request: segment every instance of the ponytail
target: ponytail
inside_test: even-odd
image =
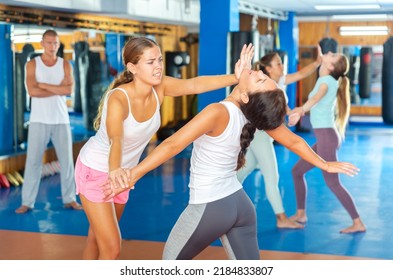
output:
[[[350,99],[349,84],[349,80],[346,76],[349,70],[349,63],[348,59],[345,55],[341,55],[340,59],[335,63],[333,71],[329,74],[338,81],[339,87],[337,91],[337,106],[336,125],[339,133],[342,139],[346,138],[345,137],[345,132],[349,117],[350,113]]]
[[[107,90],[103,95],[100,101],[98,109],[96,118],[94,120],[93,126],[96,131],[99,129],[101,121],[103,106],[108,92],[117,87],[123,84],[131,82],[134,78],[132,73],[126,70],[125,70],[119,74],[109,86]]]
[[[338,130],[338,131],[342,138],[343,140],[345,137],[345,132],[349,117],[350,113],[350,97],[349,84],[349,80],[346,76],[342,76],[344,77],[339,78],[339,87],[337,93],[337,110],[336,123]]]

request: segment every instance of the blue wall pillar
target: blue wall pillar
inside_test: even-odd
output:
[[[198,75],[210,75],[225,74],[226,72],[227,58],[227,38],[228,32],[239,31],[239,18],[240,18],[237,0],[201,0],[200,3],[201,11],[200,22],[199,45],[199,60]],[[212,103],[217,102],[225,98],[226,94],[226,89],[220,89],[204,94],[198,95],[198,111],[201,111],[203,108]]]
[[[279,21],[279,29],[280,49],[287,52],[288,58],[288,73],[293,73],[298,71],[298,61],[299,57],[298,46],[299,38],[298,23],[293,12],[289,12],[287,21]],[[296,87],[296,83],[291,83],[293,84],[288,85],[286,90],[288,97],[288,104],[291,109],[296,106],[296,96],[297,92]]]
[[[13,53],[11,47],[11,37],[12,25],[8,24],[0,24],[0,55],[1,59],[0,68],[0,154],[8,153],[13,150],[14,138],[14,120],[13,79],[13,75],[14,71],[13,66]]]
[[[112,78],[113,79],[116,75],[116,74],[121,72],[125,69],[124,68],[122,60],[122,50],[125,43],[125,35],[121,34],[106,34],[105,37],[105,46],[108,65],[110,67],[110,71]]]

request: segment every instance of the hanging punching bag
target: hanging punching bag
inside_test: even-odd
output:
[[[373,53],[371,47],[362,47],[360,51],[360,59],[359,76],[358,81],[359,79],[359,94],[361,98],[370,98],[371,93],[372,67],[372,57]]]
[[[87,55],[88,61],[87,73],[85,90],[85,94],[81,95],[82,99],[83,117],[86,129],[91,131],[95,130],[93,124],[96,116],[100,101],[108,85],[103,82],[103,70],[102,63],[100,57],[100,53],[91,51],[89,51]]]
[[[14,65],[15,69],[15,80],[14,84],[15,88],[14,92],[15,102],[15,121],[17,133],[17,145],[27,141],[27,129],[25,126],[24,116],[25,112],[29,110],[29,106],[27,105],[31,102],[27,102],[30,98],[27,94],[25,84],[25,66],[27,61],[31,54],[35,52],[33,45],[26,43],[23,47],[21,52],[15,53],[15,61]]]
[[[323,54],[330,52],[335,53],[337,52],[338,44],[336,40],[332,38],[323,38],[319,43],[321,50]]]
[[[64,44],[60,42],[60,44],[59,48],[57,52],[57,56],[63,58],[64,58],[64,46],[65,48]]]
[[[79,41],[74,44],[75,59],[74,70],[74,77],[75,83],[74,92],[72,96],[72,101],[74,112],[78,112],[78,113],[82,112],[82,94],[85,94],[86,87],[85,80],[86,82],[87,69],[86,64],[88,64],[87,59],[88,61],[87,54],[89,48],[88,43],[83,41]]]
[[[382,113],[383,121],[388,124],[393,124],[393,58],[392,60],[393,54],[393,37],[391,37],[383,44],[383,53],[382,76]]]
[[[20,63],[22,64],[21,67],[21,76],[17,78],[17,82],[22,84],[20,84],[20,86],[23,93],[24,99],[23,98],[24,102],[25,109],[26,111],[30,111],[30,96],[27,95],[27,93],[25,85],[25,65],[35,52],[35,50],[32,44],[28,43],[27,43],[23,46],[22,50]]]
[[[259,31],[239,31],[235,32],[229,32],[228,35],[229,42],[228,47],[229,58],[227,61],[227,73],[233,73],[235,65],[239,58],[239,54],[240,54],[242,49],[245,44],[253,43],[254,47],[256,46],[260,49],[259,38],[255,33]],[[260,55],[260,50],[258,51],[254,53],[254,57],[253,61],[259,60],[259,57],[255,57],[255,53],[256,54]],[[233,91],[231,90],[236,86],[231,86],[229,91]],[[255,41],[258,40],[258,42]]]

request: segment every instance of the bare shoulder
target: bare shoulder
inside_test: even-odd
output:
[[[63,59],[64,66],[66,69],[70,69],[72,67],[70,62],[67,60]]]
[[[124,116],[123,120],[128,114],[128,102],[127,98],[122,90],[117,88],[117,89],[112,90],[112,92],[105,94],[109,94],[107,102],[108,110],[111,114],[120,114]]]
[[[27,80],[29,81],[34,77],[35,77],[36,62],[35,59],[32,59],[28,61],[25,66],[26,76]]]
[[[117,100],[121,101],[126,100],[126,92],[127,92],[124,88],[120,87],[114,89],[112,89],[110,93],[107,94],[110,94],[107,101],[112,100]]]
[[[34,67],[35,68],[36,63],[35,59],[30,59],[30,60],[26,62],[26,67],[30,67],[30,68]]]
[[[206,106],[204,110],[214,111],[220,113],[226,111],[226,107],[222,103],[216,102],[217,103],[212,103]]]
[[[220,103],[213,103],[208,105],[200,112],[202,113],[210,116],[216,119],[222,118],[226,118],[230,115],[229,114],[225,106],[226,105],[224,105]]]
[[[208,107],[212,108],[214,110],[220,111],[222,112],[227,111],[226,106],[223,104],[219,102],[215,102],[217,103],[212,103],[207,106]]]

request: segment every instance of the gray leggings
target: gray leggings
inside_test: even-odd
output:
[[[336,130],[332,128],[322,128],[320,129],[314,129],[314,131],[317,141],[312,147],[313,150],[326,161],[337,161],[337,151],[340,145],[339,138]],[[330,173],[323,171],[323,176],[326,184],[335,195],[352,218],[352,220],[359,217],[356,207],[352,198],[348,192],[343,186],[340,181],[338,173]],[[304,177],[306,172],[315,167],[309,163],[302,159],[300,159],[296,164],[292,170],[296,194],[297,209],[305,209],[305,205],[307,188],[306,182]]]
[[[230,259],[241,259],[246,260],[259,259],[259,251],[257,239],[256,224],[256,215],[254,206],[248,196],[242,188],[233,194],[219,200],[204,204],[189,204],[178,219],[169,236],[164,248],[163,259],[191,259],[195,257],[213,242],[220,238],[226,252]]]

